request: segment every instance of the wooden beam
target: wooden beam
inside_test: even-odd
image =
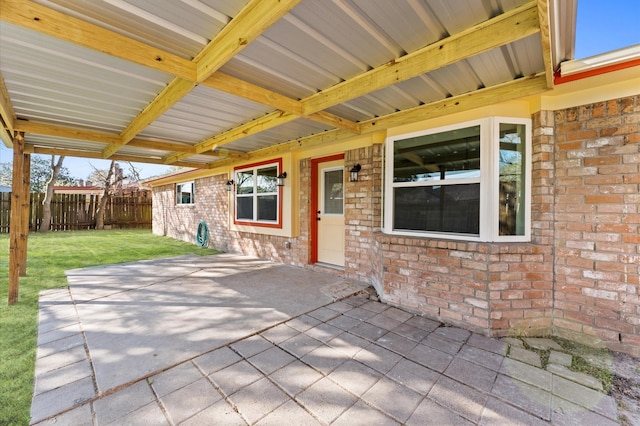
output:
[[[195,83],[190,81],[179,78],[174,78],[158,95],[121,133],[121,144],[112,144],[103,151],[104,158],[108,158],[122,146],[126,144],[145,128],[159,117],[181,99],[195,87]]]
[[[280,111],[276,111],[265,116],[251,121],[245,124],[225,132],[203,141],[195,145],[196,149],[196,153],[200,153],[210,150],[215,149],[235,141],[254,134],[259,133],[267,129],[281,125],[297,119],[297,116]],[[177,161],[189,156],[189,154],[181,153],[175,153],[164,158],[164,164],[172,164]]]
[[[278,109],[282,111],[294,114],[299,116],[303,116],[303,106],[301,102],[229,75],[220,72],[216,72],[201,83],[212,88],[218,90]],[[335,115],[324,111],[320,111],[307,116],[308,119],[332,126],[349,130],[357,134],[360,132],[359,124],[350,120]]]
[[[13,143],[12,183],[11,204],[10,234],[9,241],[9,271],[8,294],[8,304],[11,305],[17,303],[19,294],[19,279],[21,264],[21,253],[24,247],[26,237],[23,233],[21,212],[24,193],[23,183],[24,165],[24,134],[19,132],[15,132]]]
[[[270,106],[280,110],[301,116],[303,108],[301,102],[280,94],[218,71],[203,81],[202,84],[208,87],[250,100],[261,104]]]
[[[166,151],[173,151],[180,152],[195,153],[195,148],[191,145],[186,144],[178,142],[171,142],[151,140],[145,139],[135,138],[126,145],[135,147],[152,149]]]
[[[19,276],[26,276],[27,272],[27,261],[28,243],[29,227],[30,203],[31,199],[30,192],[31,187],[30,182],[31,170],[30,172],[31,162],[31,155],[26,153],[23,156],[24,159],[23,164],[23,172],[22,185],[24,197],[22,197],[21,214],[21,232],[24,236],[24,244],[20,252],[20,267]]]
[[[238,53],[297,5],[301,0],[250,0],[248,4],[226,25],[206,47],[199,52],[194,59],[197,69],[197,81],[201,82],[205,80]]]
[[[210,151],[205,154],[212,155],[218,157],[236,159],[248,159],[250,154],[243,152],[231,150],[224,148],[216,147]],[[206,153],[199,154],[202,155]]]
[[[540,31],[536,1],[533,1],[433,44],[343,82],[302,100],[303,109],[302,116],[308,116],[335,105],[445,66],[536,33]],[[275,113],[265,117],[259,128],[263,130],[275,127],[280,119]],[[232,141],[244,137],[241,126],[224,133],[237,136]],[[184,157],[183,153],[166,157],[167,164]],[[224,78],[213,77],[211,84],[219,84],[222,91]],[[214,144],[218,136],[197,145],[206,149],[208,143]],[[341,128],[331,133],[345,137],[349,136],[341,131],[343,127],[337,126]],[[357,133],[364,133],[363,123],[359,123]],[[241,91],[249,91],[251,87],[245,86]],[[234,83],[230,80],[223,85],[229,86]],[[260,97],[269,98],[264,92]],[[274,121],[268,123],[269,117]],[[326,133],[322,137],[326,137]]]
[[[66,138],[105,144],[114,143],[118,143],[120,139],[119,135],[107,133],[68,127],[50,124],[21,120],[17,120],[15,124],[16,130],[27,133]]]
[[[33,2],[24,0],[0,0],[1,20],[76,44],[132,62],[192,81],[196,80],[196,66],[192,61],[167,52],[125,36]]]
[[[552,57],[552,53],[550,31],[550,19],[549,0],[537,0],[537,7],[540,25],[541,39],[541,45],[542,51],[547,84],[547,89],[552,89],[554,86],[554,75],[555,71]]]
[[[418,121],[435,118],[497,104],[546,92],[546,77],[543,72],[534,76],[520,78],[510,82],[488,87],[442,100],[378,118],[372,119],[362,123],[363,133],[367,133],[399,126]]]
[[[7,148],[12,148],[13,144],[13,141],[8,131],[4,127],[0,127],[0,139],[4,144]]]
[[[307,115],[367,94],[457,62],[464,59],[528,36],[540,31],[536,2],[534,1],[510,11],[411,53],[317,93],[303,100],[304,114]]]
[[[16,117],[4,80],[0,73],[0,119],[4,124],[3,128],[0,128],[0,138],[7,148],[12,148],[13,140],[12,136],[14,132],[14,124]]]
[[[28,121],[16,120],[16,129],[21,132],[74,139],[102,144],[120,143],[121,140],[119,135],[82,129],[68,127],[43,123],[39,123]],[[167,151],[173,151],[190,153],[195,154],[195,149],[192,145],[176,142],[161,141],[137,138],[135,138],[128,143],[129,146]]]
[[[199,83],[205,80],[262,33],[270,26],[292,9],[301,0],[250,0],[248,4],[200,51],[193,60],[196,67],[196,82],[176,77],[156,97],[127,127],[121,134],[122,144],[110,144],[103,152],[103,158],[109,158],[116,152],[192,90]]]
[[[546,85],[546,77],[543,72],[534,76],[522,78],[431,103],[366,121],[361,123],[363,135],[369,134],[395,127],[444,116],[467,111],[542,93],[547,90]],[[352,133],[341,129],[337,129],[250,152],[250,159],[256,159],[314,147],[329,144],[355,137]],[[227,159],[215,162],[209,163],[209,168],[213,168],[235,164]]]
[[[101,152],[77,150],[58,148],[44,147],[27,144],[25,147],[25,152],[32,154],[57,155],[72,157],[95,159],[103,159]],[[128,155],[117,155],[112,156],[112,159],[118,161],[124,161],[154,164],[164,164],[163,160],[158,158],[143,157]],[[194,168],[208,168],[207,164],[191,162],[181,161],[172,165]]]
[[[347,119],[325,111],[319,111],[311,114],[305,117],[311,120],[349,131],[355,134],[361,134],[360,124]]]

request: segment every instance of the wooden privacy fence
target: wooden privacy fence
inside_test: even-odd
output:
[[[74,194],[55,194],[51,203],[51,230],[70,230],[91,229],[95,228],[96,216],[100,196],[96,195]],[[111,196],[105,210],[105,228],[151,228],[152,220],[152,200],[150,196],[146,196],[142,193],[122,196]],[[43,210],[42,202],[45,194],[39,193],[32,193],[30,202],[29,229],[33,231],[38,231],[42,222]],[[0,233],[9,233],[10,215],[11,193],[0,193]]]

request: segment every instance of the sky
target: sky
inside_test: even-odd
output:
[[[96,169],[101,170],[108,170],[110,164],[110,160],[87,159],[71,157],[65,157],[62,165],[69,170],[71,177],[86,181],[88,176]],[[170,172],[170,166],[142,163],[132,163],[139,173],[141,179],[145,179],[156,176],[162,175]],[[0,163],[12,162],[13,151],[7,148],[0,141]],[[124,171],[125,175],[128,175],[129,169],[128,163],[118,162]],[[51,157],[47,155],[46,158],[48,159]]]
[[[640,43],[640,0],[578,0],[578,5],[576,31],[575,59],[580,59]]]
[[[640,43],[640,0],[578,0],[578,9],[576,35],[575,58],[580,59]],[[108,168],[109,160],[91,160],[67,157],[62,164],[69,169],[71,176],[80,179],[85,179],[95,168],[104,170]],[[143,179],[164,174],[170,171],[169,166],[133,163]],[[12,151],[0,143],[0,162],[12,162]],[[128,170],[127,166],[123,165],[124,170]]]

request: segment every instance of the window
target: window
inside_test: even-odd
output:
[[[188,182],[184,183],[176,184],[176,204],[194,204],[195,200],[194,201],[195,187],[194,182]]]
[[[419,235],[446,238],[487,241],[524,241],[529,239],[529,217],[530,156],[529,120],[490,118],[460,125],[390,138],[386,145],[385,232],[404,235]]]
[[[322,176],[323,194],[321,209],[325,215],[332,215],[330,214],[341,215],[344,213],[344,190],[343,186],[344,176],[344,167],[337,168],[325,170]]]
[[[260,226],[281,226],[281,191],[277,184],[277,177],[281,171],[281,159],[274,162],[262,163],[242,167],[235,170],[236,189],[235,194],[235,223],[249,223]]]

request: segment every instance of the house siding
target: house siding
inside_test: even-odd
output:
[[[347,171],[356,162],[362,166],[358,182],[345,182],[345,271],[332,272],[373,285],[383,301],[441,321],[492,336],[553,334],[594,343],[603,342],[613,349],[640,355],[640,236],[640,140],[638,126],[640,119],[640,95],[554,111],[540,111],[532,115],[532,133],[531,242],[487,243],[388,235],[381,232],[383,205],[383,145],[379,143],[344,151]],[[154,187],[154,233],[193,242],[199,220],[207,221],[211,233],[210,246],[224,251],[237,252],[303,267],[319,268],[308,264],[311,258],[310,187],[311,159],[300,155],[295,163],[300,167],[292,179],[297,179],[298,227],[294,238],[240,232],[230,229],[229,194],[225,189],[226,174],[196,180],[195,206],[175,206],[173,185]]]

